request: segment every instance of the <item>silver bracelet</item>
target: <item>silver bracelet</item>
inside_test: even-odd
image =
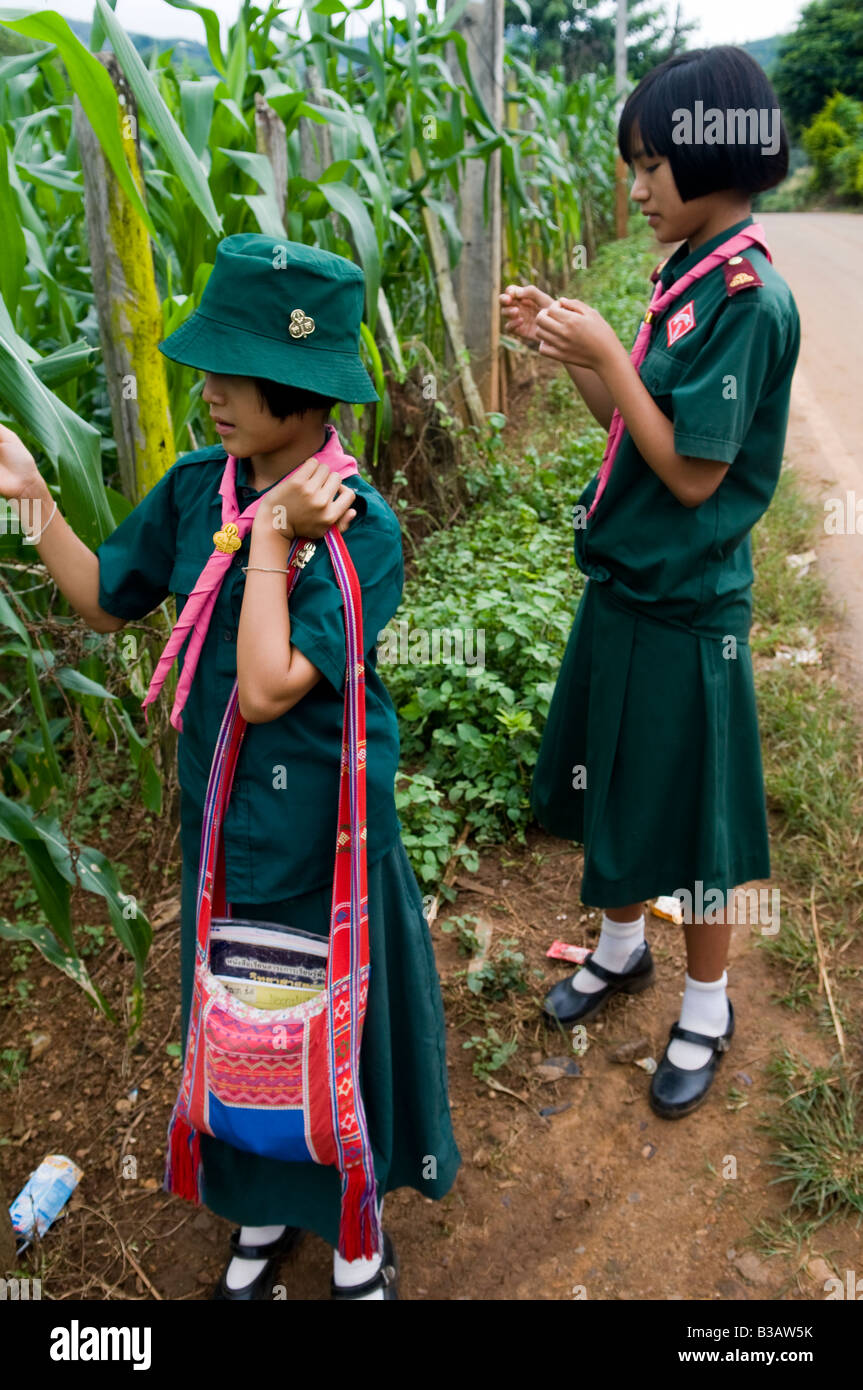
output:
[[[40,541],[52,519],[57,509],[57,502],[55,498],[53,507],[48,519],[38,534],[34,536],[25,534],[24,537],[25,542],[31,544],[36,544]]]
[[[284,574],[288,573],[287,567],[283,568],[264,567],[245,565],[240,568],[245,572],[250,569],[261,570],[267,572],[272,572]]]

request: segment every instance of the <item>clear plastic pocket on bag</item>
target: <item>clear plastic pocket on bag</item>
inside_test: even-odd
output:
[[[242,1003],[260,1010],[283,1010],[311,1001],[326,988],[328,939],[280,924],[243,919],[213,917],[210,928],[209,967],[212,976]]]

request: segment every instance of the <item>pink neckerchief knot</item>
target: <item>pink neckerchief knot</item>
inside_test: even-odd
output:
[[[661,266],[654,272],[655,286],[648,310],[640,326],[630,357],[636,369],[640,368],[648,349],[654,322],[676,298],[694,282],[748,246],[758,245],[771,262],[772,257],[767,245],[765,232],[761,223],[754,223],[713,250],[666,290],[663,286],[659,273]],[[609,429],[608,439],[600,468],[597,489],[586,519],[592,516],[606,487],[625,427],[623,417],[615,406]]]
[[[142,706],[148,724],[147,706],[156,699],[171,667],[191,631],[170,719],[171,724],[179,731],[183,731],[181,713],[185,705],[221,585],[232,562],[232,552],[214,548],[191,592],[161,654]],[[236,498],[236,457],[229,454],[219,488],[222,501],[222,530],[233,522],[240,542],[250,530],[262,497],[256,498],[241,514]],[[338,433],[328,422],[326,443],[313,457],[344,478],[359,473],[356,460],[344,452]]]

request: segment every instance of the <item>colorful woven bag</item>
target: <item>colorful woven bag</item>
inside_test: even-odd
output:
[[[333,528],[325,538],[343,599],[347,654],[338,815],[326,987],[311,999],[282,1010],[260,1009],[238,999],[210,970],[209,939],[212,918],[231,920],[226,902],[222,827],[246,722],[239,712],[237,681],[232,690],[215,748],[205,802],[197,898],[195,975],[181,1088],[169,1124],[164,1189],[200,1204],[203,1195],[199,1137],[204,1132],[243,1150],[283,1160],[337,1166],[342,1180],[338,1250],[345,1259],[368,1257],[382,1249],[373,1160],[359,1082],[359,1059],[370,972],[366,859],[365,704],[361,593],[355,570],[342,535]],[[288,595],[292,589],[311,542],[295,540],[288,557]]]

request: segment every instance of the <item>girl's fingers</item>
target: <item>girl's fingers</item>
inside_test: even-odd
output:
[[[578,301],[561,300],[555,301],[545,310],[550,317],[555,319],[559,322],[565,322],[571,319],[572,313],[583,313],[586,306],[581,306]]]
[[[356,495],[352,489],[348,488],[343,488],[341,492],[329,502],[329,508],[332,518],[330,524],[334,524],[336,518],[342,517],[351,506],[355,499]]]
[[[325,463],[320,462],[313,458],[311,462],[315,465],[309,479],[311,489],[319,491],[324,487],[332,476],[338,479],[339,475],[330,473],[332,472]]]
[[[312,478],[321,466],[314,456],[304,461],[302,464],[291,473],[291,481],[304,482]]]
[[[551,348],[557,351],[563,351],[567,349],[571,349],[573,345],[572,339],[565,334],[550,326],[540,334],[537,335],[542,346],[543,342],[547,348]]]
[[[335,472],[331,472],[327,468],[327,472],[321,483],[319,490],[319,499],[321,503],[325,505],[332,501],[336,496],[342,483],[341,476]]]

